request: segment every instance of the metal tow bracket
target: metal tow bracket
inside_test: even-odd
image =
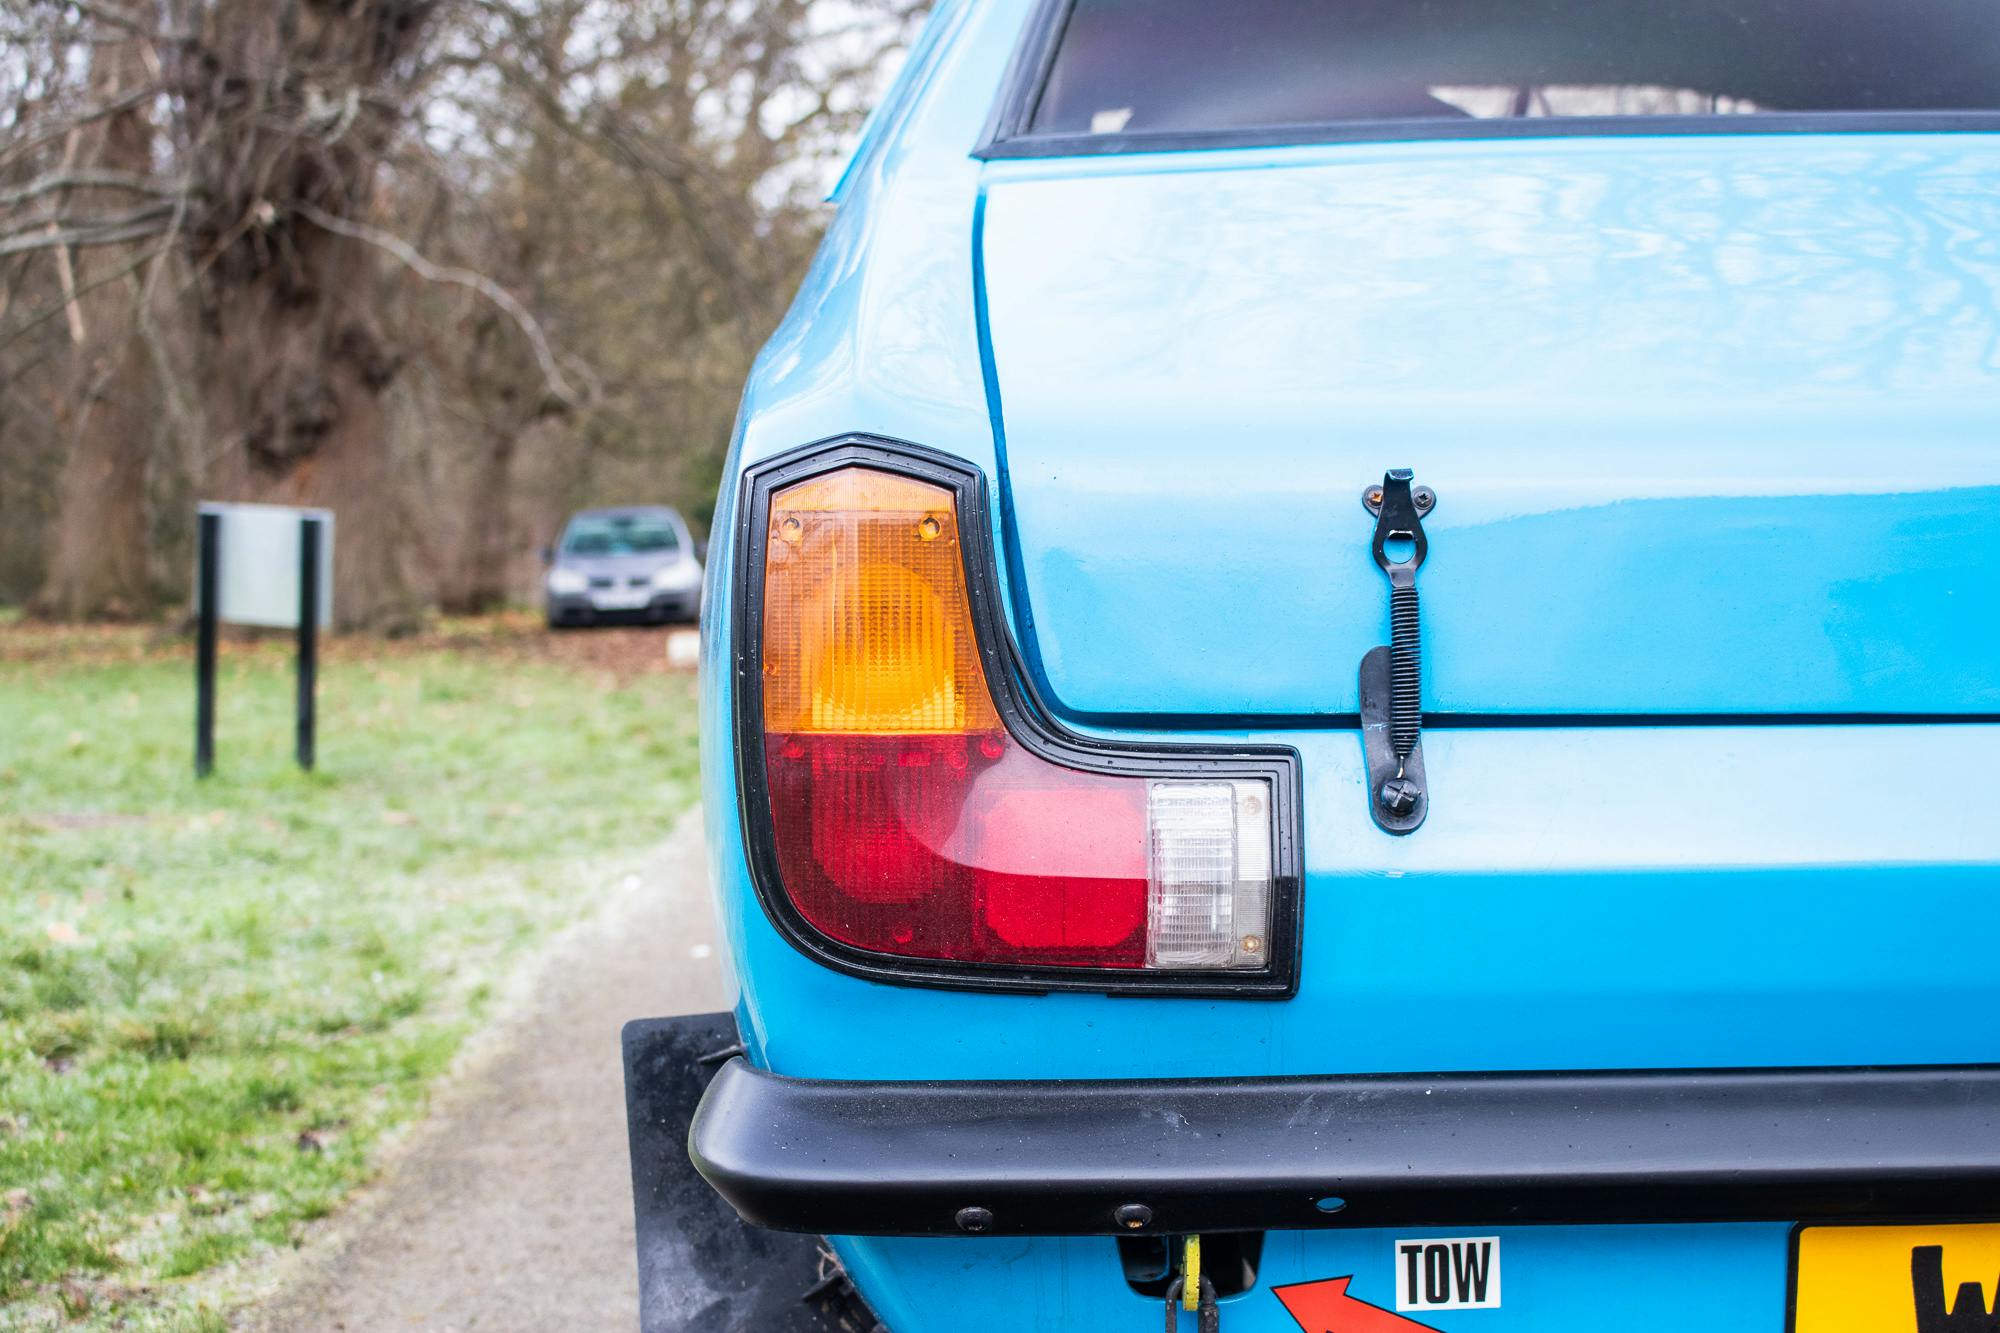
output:
[[[1199,1278],[1199,1294],[1197,1306],[1197,1333],[1219,1333],[1219,1310],[1212,1281],[1206,1276]],[[1175,1289],[1169,1291],[1165,1301],[1165,1333],[1177,1333],[1179,1312],[1183,1304],[1177,1284]]]
[[[1435,508],[1436,497],[1429,487],[1412,487],[1411,469],[1391,469],[1380,484],[1364,490],[1363,505],[1377,518],[1371,553],[1390,583],[1391,643],[1368,650],[1359,669],[1359,704],[1372,817],[1379,827],[1392,834],[1409,834],[1422,824],[1428,812],[1428,790],[1421,744],[1421,648],[1416,574],[1427,556],[1427,542],[1420,519]]]
[[[1198,1333],[1219,1333],[1219,1308],[1212,1280],[1201,1271],[1201,1238],[1197,1233],[1184,1237],[1180,1267],[1169,1285],[1165,1300],[1165,1333],[1177,1333],[1179,1312],[1183,1309],[1196,1312]]]

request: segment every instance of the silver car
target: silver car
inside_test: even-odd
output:
[[[544,550],[546,611],[550,628],[618,622],[656,624],[698,618],[701,597],[702,569],[698,548],[683,517],[671,507],[634,506],[580,511],[570,518],[557,545]]]

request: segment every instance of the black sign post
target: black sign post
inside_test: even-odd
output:
[[[218,628],[221,623],[295,631],[297,648],[294,744],[299,767],[311,771],[316,765],[316,700],[318,635],[323,616],[330,619],[331,568],[336,518],[330,510],[269,505],[204,502],[199,510],[195,599],[197,618],[197,679],[195,768],[197,777],[208,777],[214,769]]]
[[[300,546],[300,601],[297,634],[296,755],[300,768],[310,771],[314,767],[315,751],[317,637],[320,603],[319,593],[321,522],[318,518],[301,518]]]
[[[197,687],[195,771],[197,777],[207,777],[214,767],[215,682],[218,612],[218,594],[221,518],[219,514],[203,512],[198,518],[197,625],[196,682]]]

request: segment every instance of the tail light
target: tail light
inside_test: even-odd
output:
[[[801,945],[825,960],[872,976],[965,985],[1222,990],[1243,994],[1290,993],[1296,944],[1296,845],[1290,814],[1297,773],[1292,752],[1098,746],[1056,730],[1031,707],[1002,651],[977,476],[938,458],[854,443],[754,474],[748,484],[740,632],[756,650],[739,657],[739,751],[753,864],[766,905]]]

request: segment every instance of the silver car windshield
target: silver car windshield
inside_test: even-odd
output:
[[[564,554],[583,556],[606,556],[673,553],[679,549],[679,538],[672,524],[658,517],[617,515],[613,516],[577,518],[570,525],[563,544]]]

